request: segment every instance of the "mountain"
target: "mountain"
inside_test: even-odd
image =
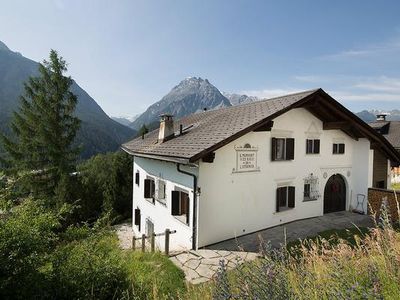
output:
[[[376,120],[376,115],[381,114],[387,114],[386,120],[391,121],[400,121],[400,110],[396,109],[388,111],[374,109],[376,110],[364,110],[360,112],[356,113],[356,115],[362,119],[364,121],[368,123],[372,122]]]
[[[230,101],[231,105],[238,105],[260,100],[260,99],[254,96],[250,96],[232,93],[228,93],[224,92],[223,95]]]
[[[147,110],[134,121],[130,125],[131,128],[138,129],[144,124],[150,124],[158,121],[159,115],[163,113],[169,113],[178,118],[206,109],[216,109],[222,107],[231,106],[230,101],[214,86],[206,79],[191,77],[183,80],[159,101],[150,106]]]
[[[136,132],[130,128],[122,125],[108,117],[95,100],[88,95],[76,82],[72,82],[71,91],[78,96],[78,103],[76,109],[76,116],[81,119],[81,127],[76,138],[76,143],[82,146],[81,158],[87,158],[97,153],[117,150],[121,144],[136,135]],[[10,123],[13,111],[17,111],[19,106],[19,97],[24,91],[23,84],[29,77],[38,75],[38,63],[23,56],[19,53],[11,51],[4,43],[0,41],[0,131],[10,133]]]
[[[140,114],[136,115],[132,116],[134,117],[120,116],[111,116],[111,120],[112,119],[117,122],[123,125],[128,126],[140,116]]]

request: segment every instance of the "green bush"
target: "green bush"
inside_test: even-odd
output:
[[[0,220],[0,299],[7,299],[11,298],[16,299],[32,298],[43,297],[48,284],[46,273],[46,269],[48,265],[48,257],[58,240],[56,232],[59,228],[58,218],[54,213],[44,210],[39,201],[33,201],[27,198],[22,205],[14,207],[12,211],[2,216]]]
[[[81,188],[81,199],[79,203],[80,207],[79,213],[81,220],[87,220],[91,221],[95,220],[105,213],[110,212],[113,217],[120,216],[120,218],[125,218],[131,216],[132,210],[132,159],[125,152],[114,152],[116,153],[99,154],[84,162],[78,166]]]
[[[52,274],[54,298],[59,299],[117,299],[121,298],[123,293],[129,288],[128,274],[124,258],[122,252],[118,247],[116,237],[105,232],[93,235],[86,239],[69,243],[58,248],[51,257],[52,267]]]

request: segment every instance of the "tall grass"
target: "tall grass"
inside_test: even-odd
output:
[[[294,249],[282,248],[275,251],[268,246],[264,247],[263,258],[256,261],[242,265],[232,272],[227,272],[225,266],[221,265],[216,278],[212,283],[188,290],[187,294],[182,296],[182,299],[194,299],[196,295],[202,294],[203,299],[327,299],[400,299],[400,233],[393,228],[390,218],[384,209],[377,227],[354,235],[351,242],[337,237],[304,240]]]

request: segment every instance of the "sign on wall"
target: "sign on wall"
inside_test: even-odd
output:
[[[235,146],[236,154],[236,168],[233,169],[233,172],[246,172],[259,171],[259,168],[257,164],[257,157],[258,149],[257,147],[253,147],[249,144],[245,144],[244,146]]]

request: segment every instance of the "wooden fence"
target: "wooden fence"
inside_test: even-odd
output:
[[[387,206],[391,221],[395,222],[399,221],[399,211],[400,191],[389,190],[385,189],[373,188],[369,188],[368,193],[368,203],[369,205],[368,210],[368,214],[377,216],[378,219],[381,213],[382,205],[385,202]]]
[[[147,236],[144,234],[140,237],[133,236],[132,241],[132,249],[136,250],[136,242],[137,240],[141,240],[141,248],[142,252],[146,252],[146,240],[150,240],[150,250],[151,252],[155,252],[155,238],[158,236],[165,236],[165,240],[164,251],[167,256],[169,255],[170,235],[176,233],[176,230],[174,230],[166,229],[165,232],[159,233],[158,234],[154,233],[149,236]]]

